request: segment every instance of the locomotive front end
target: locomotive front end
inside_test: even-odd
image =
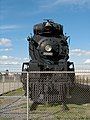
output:
[[[69,61],[68,62],[69,56],[69,46],[67,41],[68,37],[69,36],[64,35],[63,31],[63,27],[61,24],[55,23],[54,22],[50,20],[46,20],[45,22],[34,25],[33,31],[34,33],[34,35],[30,37],[28,37],[29,47],[29,57],[31,58],[29,62],[23,63],[22,71],[30,73],[29,74],[29,96],[35,103],[44,103],[48,101],[49,102],[62,102],[65,107],[65,103],[67,95],[69,96],[70,93],[69,93],[74,86],[75,77],[74,68],[74,63]],[[25,94],[27,94],[27,90],[26,86],[27,86],[26,80],[27,76],[24,72],[22,75],[22,79],[23,87],[25,91]],[[30,72],[32,71],[33,73],[31,74]],[[36,73],[34,72],[37,71]]]

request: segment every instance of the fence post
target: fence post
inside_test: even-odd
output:
[[[5,80],[5,76],[3,74],[2,78],[3,86],[3,94],[4,92],[4,86]]]
[[[29,73],[27,71],[27,120],[29,120]]]
[[[88,76],[86,79],[87,87],[88,85]]]

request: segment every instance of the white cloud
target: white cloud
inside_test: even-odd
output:
[[[12,46],[11,41],[10,39],[4,38],[0,38],[0,45],[3,46],[8,47]]]
[[[4,55],[0,58],[0,60],[4,60],[8,59],[8,57]]]
[[[26,58],[23,58],[10,56],[2,55],[4,56],[0,56],[0,71],[4,71],[8,69],[8,70],[12,72],[15,71],[15,72],[20,71],[18,72],[22,71],[22,65],[24,61],[27,62],[25,61],[30,59]]]
[[[25,61],[29,61],[29,58],[24,58],[23,60]]]
[[[3,49],[0,49],[0,52],[7,52],[12,50],[12,48],[7,48]]]
[[[28,58],[24,58],[22,59],[18,57],[9,56],[3,55],[4,56],[0,56],[0,64],[5,65],[3,64],[8,64],[12,65],[21,64],[25,61],[25,62],[30,60]]]
[[[70,50],[70,55],[82,56],[83,54],[85,56],[86,55],[90,56],[90,51],[78,49],[72,49],[74,50]]]
[[[76,5],[80,7],[88,7],[89,6],[90,8],[90,0],[51,0],[47,2],[48,3],[43,5],[40,7],[47,8],[51,8],[55,6],[57,6],[60,5],[58,6],[63,5]],[[50,5],[49,3],[50,1]]]
[[[22,63],[21,58],[14,57],[10,56],[2,55],[4,56],[0,56],[0,71],[4,71],[8,69],[8,70],[12,72],[13,71],[21,71],[21,65]]]
[[[90,59],[87,59],[87,61],[86,59],[84,63],[86,64],[90,64]]]
[[[0,64],[20,64],[21,60],[21,58],[14,57],[10,56],[2,55],[4,56],[0,56]]]
[[[90,0],[56,0],[57,3],[68,3],[72,4],[73,2],[73,4],[75,3],[79,4],[77,3],[84,4],[86,2],[90,2]]]
[[[16,25],[1,25],[0,28],[2,30],[6,30],[15,29],[19,27]]]

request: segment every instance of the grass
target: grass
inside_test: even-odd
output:
[[[24,92],[23,88],[21,88],[11,91],[8,92],[3,94],[3,96],[19,96],[24,94]]]
[[[63,112],[60,105],[56,104],[58,105],[48,106],[47,107],[44,105],[40,105],[36,108],[38,109],[32,113],[32,120],[44,120],[42,119],[47,118],[46,120],[90,120],[90,104],[74,105],[76,104],[68,104],[69,109],[70,109],[69,111],[65,111]]]
[[[4,117],[0,118],[0,120],[12,120],[12,118],[2,118]]]

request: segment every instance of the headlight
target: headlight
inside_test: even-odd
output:
[[[45,48],[46,51],[50,52],[52,49],[53,48],[49,45],[46,45]]]
[[[72,63],[69,67],[71,70],[73,68],[73,64]]]

